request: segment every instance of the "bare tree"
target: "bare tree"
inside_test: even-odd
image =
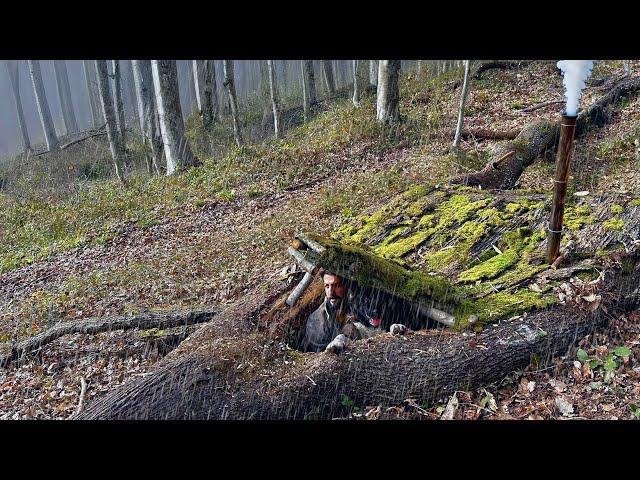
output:
[[[318,103],[317,102],[316,86],[314,70],[313,64],[313,60],[303,60],[303,67],[304,75],[306,82],[306,90],[310,107]]]
[[[335,93],[336,87],[333,68],[332,64],[330,60],[322,60],[322,65],[327,86],[327,91],[331,94]]]
[[[305,71],[305,60],[300,60],[301,74],[302,93],[303,107],[303,114],[304,122],[308,121],[310,117],[310,105],[308,91],[309,87],[308,86],[308,82]]]
[[[126,146],[126,141],[125,132],[126,128],[123,102],[122,97],[120,62],[119,60],[112,60],[112,71],[113,87],[114,107],[116,115],[117,128],[122,140],[122,144]]]
[[[147,155],[147,167],[150,174],[154,173],[161,174],[162,156],[162,142],[156,131],[156,126],[155,95],[150,60],[132,60],[132,67],[137,100],[137,106],[141,129],[143,133],[144,142],[150,151]]]
[[[124,144],[121,136],[118,131],[116,117],[110,85],[110,79],[106,60],[95,60],[95,65],[97,76],[98,86],[104,119],[106,126],[107,135],[114,164],[115,172],[117,179],[124,185],[125,183],[122,171],[124,165],[126,161],[126,153]]]
[[[362,60],[352,60],[353,70],[353,95],[352,99],[354,106],[359,107],[361,104],[361,100],[362,96],[365,86],[365,77],[369,75],[366,74],[366,62]]]
[[[83,60],[83,68],[85,77],[85,81],[88,93],[90,108],[92,116],[93,127],[97,128],[103,124],[103,115],[98,87],[94,62],[90,60]]]
[[[230,106],[233,123],[235,139],[238,146],[242,146],[243,142],[240,127],[236,94],[234,74],[234,67],[233,60],[224,60],[223,67],[225,80],[224,85],[226,88],[229,96]]]
[[[215,65],[214,60],[193,60],[193,77],[195,86],[196,96],[199,111],[202,118],[205,130],[211,132],[217,118],[219,108],[216,84]]]
[[[171,175],[186,167],[195,166],[200,163],[193,154],[185,136],[185,131],[179,96],[176,60],[151,60],[152,73],[160,124],[164,146],[167,168],[167,175]]]
[[[74,133],[78,131],[77,121],[75,116],[69,83],[67,68],[65,60],[53,60],[56,81],[57,89],[65,126],[66,134]]]
[[[29,69],[38,108],[39,114],[45,137],[46,144],[49,151],[57,149],[59,143],[46,97],[46,95],[42,79],[40,64],[38,60],[28,60]]]
[[[400,60],[379,60],[377,99],[377,119],[384,124],[390,124],[397,123],[400,117],[399,110],[399,87],[398,82],[400,67]]]
[[[277,87],[274,64],[274,60],[267,60],[268,71],[269,75],[269,82],[271,98],[271,102],[273,111],[274,127],[274,133],[276,139],[281,138],[280,125],[280,114],[278,102]]]
[[[19,63],[15,60],[7,60],[5,64],[10,79],[12,91],[16,108],[18,122],[23,140],[23,147],[25,152],[31,151],[31,145],[28,133],[27,126],[25,122],[22,105],[20,94],[19,73]]]
[[[453,149],[458,149],[460,141],[462,132],[464,115],[464,108],[469,88],[469,75],[470,65],[469,60],[465,60],[464,65],[465,68],[464,73],[464,78],[459,109],[458,116],[456,131],[453,144]]]
[[[369,60],[369,84],[373,86],[377,86],[378,82],[378,61],[376,60]]]

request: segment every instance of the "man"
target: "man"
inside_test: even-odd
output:
[[[305,328],[304,342],[306,350],[318,352],[325,350],[338,353],[344,349],[349,340],[369,337],[385,331],[380,317],[377,313],[375,302],[369,301],[366,295],[356,293],[354,289],[347,293],[348,287],[340,276],[326,272],[323,276],[325,300],[308,318]],[[407,329],[400,325],[392,325],[390,330],[394,333],[403,333]]]

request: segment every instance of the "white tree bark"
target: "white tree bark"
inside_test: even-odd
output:
[[[204,86],[203,83],[203,60],[192,60],[192,72],[195,92],[198,111],[202,116],[202,91]]]
[[[242,146],[243,142],[240,128],[239,115],[237,103],[234,74],[234,67],[233,60],[224,60],[223,67],[225,80],[224,83],[228,93],[233,124],[236,143],[238,146]]]
[[[469,60],[465,60],[464,65],[465,68],[464,73],[464,78],[459,109],[458,114],[458,119],[457,124],[456,131],[453,144],[453,149],[458,149],[460,141],[462,132],[464,116],[464,108],[469,88],[469,75],[470,67]]]
[[[66,133],[67,135],[78,132],[78,128],[73,106],[66,63],[64,60],[53,60],[54,68],[59,99],[61,106]]]
[[[126,129],[124,109],[122,94],[120,67],[120,60],[112,60],[112,69],[113,89],[114,107],[116,115],[116,119],[118,132],[121,137],[122,144],[126,146],[126,138],[125,133]]]
[[[274,60],[267,60],[268,71],[269,77],[269,82],[274,123],[274,130],[275,138],[277,139],[281,138],[280,125],[280,111],[278,103],[277,85],[276,81],[274,64]]]
[[[137,107],[140,123],[141,130],[143,133],[144,142],[148,147],[151,153],[147,155],[147,163],[149,174],[153,173],[160,174],[162,161],[162,142],[156,130],[155,92],[154,91],[152,71],[150,60],[132,60],[132,69],[136,91]]]
[[[308,81],[305,70],[305,60],[300,60],[301,74],[302,93],[303,105],[303,114],[304,122],[307,122],[310,118],[310,107],[309,96],[308,89],[309,91]]]
[[[399,87],[398,82],[400,67],[400,60],[379,60],[378,67],[377,109],[377,120],[384,124],[392,124],[399,121]]]
[[[377,86],[378,82],[378,61],[376,60],[369,60],[369,84],[373,86]]]
[[[116,114],[114,109],[107,64],[106,60],[95,60],[95,67],[97,75],[99,93],[106,126],[107,135],[114,164],[115,172],[116,176],[121,183],[124,184],[123,167],[126,161],[126,154],[125,147],[117,127]]]
[[[58,148],[59,143],[47,101],[41,73],[40,64],[38,60],[28,60],[29,68],[37,104],[40,118],[44,133],[47,148],[50,151]]]
[[[171,175],[186,167],[194,166],[199,163],[193,154],[185,136],[185,131],[179,96],[176,60],[151,60],[153,79],[160,126],[163,140],[166,163],[166,175]]]
[[[23,148],[25,152],[31,151],[31,145],[25,120],[22,105],[20,94],[19,73],[19,63],[15,60],[7,60],[5,64],[9,75],[15,106],[16,106],[17,118],[23,141]]]
[[[93,124],[94,129],[100,127],[103,123],[104,113],[103,115],[95,70],[95,63],[90,60],[83,60],[83,67],[88,95]]]

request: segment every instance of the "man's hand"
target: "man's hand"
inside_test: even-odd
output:
[[[405,325],[401,324],[392,324],[389,331],[393,335],[404,335],[408,330],[408,329]]]
[[[351,340],[347,336],[343,334],[339,334],[329,343],[325,349],[326,352],[337,354],[341,353],[349,342]]]

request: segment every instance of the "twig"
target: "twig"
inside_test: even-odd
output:
[[[564,100],[556,100],[554,101],[548,101],[542,102],[524,109],[520,110],[520,113],[526,113],[534,111],[551,105],[564,103]]]
[[[87,388],[87,384],[83,376],[80,378],[81,386],[81,390],[79,398],[79,402],[77,407],[76,414],[77,415],[81,412],[84,405],[84,401],[86,393]]]

